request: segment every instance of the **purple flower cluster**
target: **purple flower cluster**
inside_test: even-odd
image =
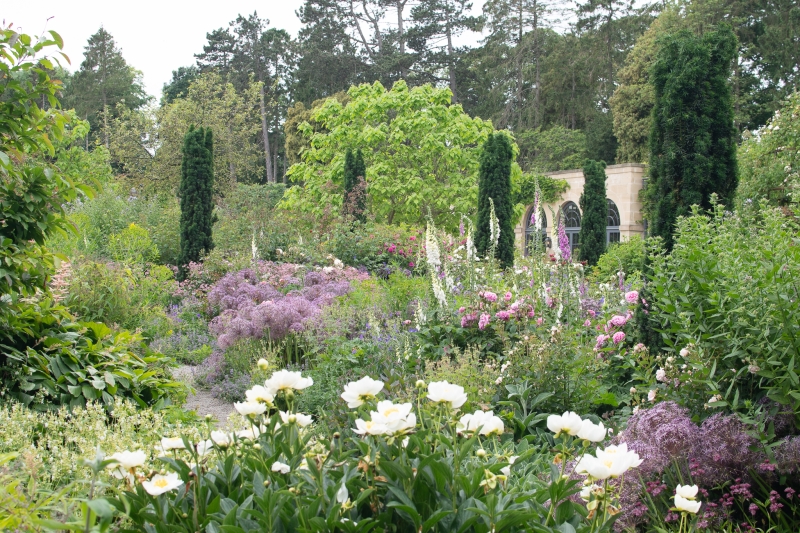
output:
[[[351,291],[350,281],[335,279],[342,276],[341,271],[346,269],[333,269],[329,272],[309,272],[300,280],[302,273],[296,265],[280,265],[281,273],[277,275],[273,272],[262,273],[247,269],[226,275],[215,284],[208,294],[209,305],[219,310],[220,314],[212,320],[209,326],[210,331],[217,336],[217,345],[224,350],[243,338],[261,338],[265,336],[272,340],[280,340],[290,333],[304,331],[306,322],[318,316],[323,307],[330,305],[337,297],[345,295]],[[283,294],[275,285],[284,288],[294,286],[300,287]]]

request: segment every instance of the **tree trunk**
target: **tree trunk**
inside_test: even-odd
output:
[[[535,81],[534,104],[534,122],[533,127],[535,128],[539,126],[541,122],[540,79],[540,54],[538,38],[538,8],[537,1],[534,0],[533,5],[533,42],[535,65]]]
[[[262,130],[264,142],[265,161],[266,173],[266,179],[268,183],[274,182],[274,176],[272,172],[271,150],[270,147],[266,113],[264,84],[262,80],[260,90],[260,109],[262,126]]]
[[[402,62],[401,73],[402,78],[405,79],[408,75],[408,70],[405,64],[405,39],[404,28],[403,11],[407,0],[397,0],[397,16],[398,30],[399,50]]]

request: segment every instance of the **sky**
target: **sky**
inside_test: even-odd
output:
[[[295,12],[305,0],[236,0],[219,2],[174,0],[141,0],[132,3],[104,0],[39,0],[28,2],[6,2],[0,14],[6,24],[13,23],[16,30],[37,36],[46,30],[56,30],[64,40],[64,51],[71,61],[70,71],[76,71],[83,59],[83,51],[89,37],[102,26],[112,35],[128,64],[142,72],[145,88],[149,94],[160,98],[162,85],[170,80],[172,70],[195,63],[194,54],[202,51],[207,33],[214,29],[227,26],[239,13],[252,14],[256,10],[260,17],[270,19],[270,27],[283,28],[296,37],[301,25]],[[478,13],[484,1],[476,0],[473,11]],[[462,37],[476,42],[480,35]]]

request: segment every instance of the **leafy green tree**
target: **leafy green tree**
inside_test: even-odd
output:
[[[350,88],[349,101],[345,104],[330,98],[311,114],[319,129],[315,132],[311,125],[300,126],[311,143],[302,155],[302,161],[289,169],[289,178],[299,186],[289,188],[281,204],[284,208],[299,210],[321,216],[330,210],[341,211],[344,159],[346,147],[359,146],[362,150],[367,170],[365,178],[369,189],[369,209],[376,219],[390,224],[423,223],[429,211],[439,226],[456,227],[459,219],[457,213],[474,213],[477,196],[479,147],[493,130],[491,123],[467,116],[459,105],[451,105],[450,90],[424,85],[410,89],[402,80],[388,90],[378,83]]]
[[[515,155],[511,140],[507,134],[499,132],[490,135],[483,146],[480,161],[478,203],[478,214],[475,237],[475,247],[482,258],[496,244],[495,255],[504,269],[514,265],[514,228],[511,179],[512,165]],[[492,227],[491,213],[493,208],[498,227]]]
[[[214,174],[213,169],[213,135],[210,129],[192,127],[186,135],[184,142],[180,192],[181,208],[180,227],[181,231],[179,263],[181,268],[180,277],[184,278],[188,262],[198,262],[203,254],[209,252],[213,247],[212,235],[213,215],[213,203],[212,198]]]
[[[722,203],[730,206],[738,181],[736,154],[736,131],[734,125],[731,89],[728,82],[736,48],[736,37],[729,26],[721,25],[719,29],[698,38],[686,30],[664,38],[651,74],[655,97],[650,145],[650,180],[647,191],[648,217],[653,235],[662,237],[666,248],[671,251],[673,231],[678,217],[689,214],[693,204],[705,209],[711,208],[711,195],[716,194]]]
[[[586,160],[583,167],[584,183],[584,188],[580,198],[581,218],[579,259],[587,262],[590,266],[594,266],[605,251],[606,245],[606,229],[608,214],[608,206],[606,198],[606,178],[605,169],[606,165],[603,161]]]
[[[541,173],[579,168],[582,163],[586,158],[586,135],[580,130],[568,129],[560,125],[556,125],[543,131],[539,128],[524,131],[516,135],[520,150],[519,163],[524,171],[536,172]]]
[[[187,67],[179,67],[178,70],[172,71],[172,78],[170,82],[164,84],[162,92],[161,106],[167,105],[173,102],[177,99],[186,96],[190,85],[197,77],[199,73],[198,67],[191,65]]]
[[[84,51],[85,59],[72,79],[65,96],[66,104],[74,107],[80,117],[90,122],[92,131],[103,132],[103,142],[107,149],[110,146],[108,120],[116,114],[118,103],[129,109],[137,109],[149,100],[143,88],[141,73],[129,66],[123,57],[121,51],[116,45],[113,38],[102,26],[99,31],[90,37]]]

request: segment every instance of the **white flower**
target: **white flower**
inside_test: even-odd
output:
[[[581,428],[577,434],[578,438],[590,441],[591,442],[601,442],[605,439],[607,431],[602,422],[598,424],[594,424],[591,420],[585,419],[582,423]]]
[[[352,409],[363,405],[364,401],[375,398],[378,393],[383,389],[384,385],[382,381],[375,380],[368,376],[365,376],[358,381],[349,383],[345,386],[344,391],[340,397],[347,402],[348,407]]]
[[[114,453],[107,458],[112,459],[117,461],[117,463],[112,465],[108,465],[107,468],[117,468],[127,470],[131,470],[137,467],[140,467],[144,465],[146,458],[145,452],[141,451],[136,451],[132,452],[126,450],[126,451]]]
[[[257,362],[257,367],[262,370],[266,370],[269,368],[269,364],[267,360],[264,358],[260,358]]]
[[[258,402],[246,401],[248,402],[234,403],[235,408],[242,416],[254,416],[262,414],[266,411],[267,407],[265,404]]]
[[[519,457],[520,456],[510,456],[508,460],[509,465],[505,467],[501,468],[501,472],[508,477],[510,476],[511,468],[511,467],[516,461]]]
[[[183,485],[183,481],[178,478],[178,473],[170,472],[165,475],[157,474],[151,480],[142,482],[142,486],[148,494],[155,496],[161,495],[166,492],[171,491]]]
[[[273,395],[280,391],[291,390],[302,390],[314,384],[311,377],[303,378],[300,372],[281,370],[274,373],[265,383],[266,389]]]
[[[250,389],[245,392],[246,400],[249,402],[262,402],[268,405],[272,405],[274,400],[274,394],[269,391],[266,387],[259,385],[255,385]]]
[[[263,424],[260,428],[255,426],[236,432],[236,436],[241,439],[245,439],[254,440],[261,434],[265,432],[267,428]]]
[[[691,500],[683,497],[679,494],[676,493],[674,497],[674,502],[675,506],[678,511],[691,513],[696,514],[699,510],[702,505],[700,501]]]
[[[343,482],[336,494],[336,500],[338,503],[343,504],[349,499],[349,494],[347,488]]]
[[[335,268],[336,268],[340,269],[344,267],[344,265],[342,261],[337,258],[336,260],[335,258],[333,263]]]
[[[185,449],[185,445],[181,437],[175,437],[169,438],[165,437],[161,439],[161,447],[163,451],[167,451],[177,449]]]
[[[479,431],[480,435],[488,436],[495,434],[499,435],[503,433],[504,429],[504,424],[501,418],[494,415],[492,411],[485,412],[481,411],[476,411],[472,414],[463,415],[457,425],[457,430],[472,432]]]
[[[618,446],[613,445],[603,449],[598,448],[596,452],[596,457],[586,454],[581,458],[575,468],[576,473],[586,473],[595,479],[602,480],[612,477],[618,477],[631,468],[638,467],[642,462],[637,453],[627,449],[627,444],[624,443]]]
[[[436,403],[444,403],[449,404],[450,408],[455,409],[460,408],[467,400],[467,396],[461,386],[442,381],[443,382],[433,382],[428,385],[428,399]]]
[[[679,353],[680,355],[681,356],[685,358],[686,357],[689,355],[689,351],[688,348],[682,348]]]
[[[595,491],[601,487],[595,484],[589,484],[583,486],[580,492],[580,498],[587,502],[590,500],[591,494]]]
[[[657,393],[657,391],[655,390],[650,390],[648,393],[648,399],[651,403],[652,402],[655,400]]]
[[[630,390],[630,394],[635,394],[637,391],[638,390],[634,387],[631,387]]]
[[[282,411],[280,413],[281,420],[286,424],[296,423],[299,427],[303,428],[308,426],[313,423],[313,418],[309,415],[301,413],[289,413]]]
[[[359,435],[373,435],[373,436],[386,434],[388,431],[386,424],[378,421],[365,421],[362,419],[358,419],[355,421],[357,428],[352,430]]]
[[[218,446],[223,447],[227,447],[233,443],[233,439],[232,434],[221,431],[212,431],[210,436],[213,443]]]
[[[676,494],[684,498],[694,500],[698,492],[698,487],[695,485],[690,486],[688,485],[677,485],[675,490]]]
[[[660,382],[665,382],[667,379],[665,370],[663,368],[659,368],[656,372],[656,380]]]
[[[395,404],[390,401],[385,400],[377,403],[377,411],[370,412],[372,421],[386,426],[388,433],[394,434],[403,433],[414,429],[416,425],[416,415],[411,413],[412,403]]]
[[[286,474],[290,472],[290,466],[281,462],[276,461],[272,464],[271,469],[271,471],[276,472],[278,472],[282,474]]]
[[[574,436],[578,434],[583,424],[583,421],[580,416],[573,412],[566,412],[561,415],[549,415],[547,419],[547,428],[554,433],[557,438],[562,433]]]
[[[196,446],[197,452],[200,457],[204,456],[210,452],[214,445],[213,441],[209,440],[199,442]]]

